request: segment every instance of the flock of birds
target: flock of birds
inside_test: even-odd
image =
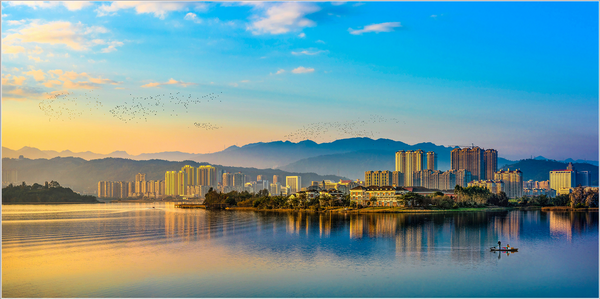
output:
[[[339,137],[339,135],[346,137],[376,137],[374,136],[380,132],[374,132],[368,128],[370,124],[387,123],[391,122],[400,123],[400,120],[396,118],[388,118],[378,115],[371,115],[366,119],[358,119],[350,121],[340,122],[318,122],[309,124],[289,134],[284,136],[284,140],[289,140],[295,142],[305,140],[316,140],[321,137]],[[335,136],[330,135],[335,134]]]
[[[207,130],[214,130],[222,128],[211,123],[199,123],[195,122],[194,125],[195,126],[198,128],[204,129]]]
[[[116,106],[108,111],[112,116],[125,123],[143,121],[148,122],[149,117],[167,114],[172,117],[178,117],[182,110],[187,113],[197,104],[223,101],[219,98],[223,92],[215,93],[210,93],[203,96],[195,96],[179,92],[158,94],[151,96],[135,96],[130,93],[131,99]],[[388,118],[373,114],[366,118],[347,121],[319,122],[308,124],[299,129],[284,136],[284,140],[299,141],[310,139],[315,140],[321,138],[345,136],[344,137],[373,137],[378,133],[369,129],[373,124],[394,122],[398,123],[402,122],[395,118]],[[47,94],[47,100],[39,102],[39,107],[50,120],[55,119],[65,121],[80,117],[86,112],[91,112],[104,108],[103,103],[98,99],[98,95],[93,90],[78,95],[67,92]],[[223,127],[207,122],[193,122],[194,126],[199,129],[210,130],[216,130]]]
[[[130,95],[133,96],[131,100],[115,107],[109,111],[114,117],[126,123],[135,121],[136,123],[142,120],[147,122],[149,116],[156,116],[160,113],[164,112],[175,117],[179,116],[179,111],[176,107],[183,107],[185,112],[188,113],[191,106],[197,104],[215,102],[218,100],[222,102],[219,98],[222,93],[212,93],[202,96],[192,96],[192,94],[185,95],[180,92],[165,94],[159,94],[152,96],[141,97]]]
[[[197,104],[215,102],[223,102],[219,98],[222,93],[211,93],[201,96],[194,96],[190,94],[185,95],[180,92],[166,94],[166,93],[150,96],[135,96],[130,93],[131,99],[118,105],[107,111],[112,116],[125,123],[132,122],[148,121],[149,117],[167,113],[170,116],[176,117],[183,112],[188,113],[192,106]],[[47,93],[46,100],[39,102],[39,109],[48,117],[50,122],[53,119],[65,121],[74,119],[83,115],[89,108],[89,112],[103,108],[104,104],[98,99],[98,95],[92,90],[79,95],[68,92],[52,93]],[[218,129],[219,127],[206,123],[198,125],[194,123],[195,126],[207,129]]]
[[[40,110],[48,117],[49,122],[53,119],[62,121],[74,119],[83,115],[83,113],[89,109],[90,112],[100,109],[104,105],[98,100],[98,96],[92,92],[94,91],[84,93],[83,95],[70,97],[71,93],[64,91],[57,93],[46,93],[46,100],[40,102],[39,105]]]

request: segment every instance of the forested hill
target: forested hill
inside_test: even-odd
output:
[[[523,173],[524,181],[529,180],[541,181],[545,180],[549,180],[549,172],[553,170],[559,170],[566,169],[568,163],[565,163],[552,160],[547,160],[525,159],[526,160],[521,160],[516,163],[504,166],[502,169],[520,169]],[[598,186],[599,178],[599,167],[597,166],[586,163],[574,163],[573,165],[575,170],[582,171],[591,171],[591,186]]]
[[[32,185],[21,184],[17,185],[10,185],[2,189],[2,203],[67,203],[98,203],[97,199],[93,196],[87,195],[81,195],[74,192],[69,188],[63,188],[58,182],[52,181],[48,185],[44,185],[35,183]]]
[[[161,160],[146,160],[142,161],[118,158],[107,158],[87,161],[81,158],[67,157],[58,157],[50,159],[12,159],[6,158],[2,159],[2,166],[4,170],[17,170],[17,179],[19,183],[24,181],[29,184],[38,183],[42,184],[46,181],[59,181],[61,185],[69,187],[78,192],[89,194],[96,194],[98,181],[133,181],[136,174],[141,172],[146,174],[146,180],[164,180],[166,171],[179,170],[187,164],[195,167],[208,164],[191,161],[176,162]],[[277,169],[262,169],[224,166],[211,164],[220,170],[224,170],[228,172],[241,172],[255,179],[257,175],[264,175],[271,182],[273,175],[280,175],[284,180],[286,176],[302,176],[302,186],[308,186],[311,181],[331,180],[338,181],[345,178],[333,175],[318,175],[314,173],[302,173],[288,172]]]

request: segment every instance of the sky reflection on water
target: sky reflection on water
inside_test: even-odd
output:
[[[519,211],[492,213],[404,214],[329,214],[232,211],[181,210],[167,204],[113,204],[98,205],[3,206],[2,239],[3,297],[598,297],[598,213]],[[493,253],[488,250],[499,241],[520,249],[518,253]]]

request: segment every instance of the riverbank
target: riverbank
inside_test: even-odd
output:
[[[373,213],[442,213],[465,212],[498,212],[518,209],[513,207],[496,207],[474,208],[464,208],[441,210],[436,210],[416,209],[392,207],[380,207],[356,209],[339,207],[322,209],[317,211],[313,209],[260,209],[252,207],[230,207],[226,210],[256,211],[267,212],[306,212],[329,213],[362,213],[366,214]]]
[[[541,210],[544,211],[567,211],[586,212],[598,212],[599,210],[599,208],[573,208],[566,206],[553,206],[551,207],[542,207]]]

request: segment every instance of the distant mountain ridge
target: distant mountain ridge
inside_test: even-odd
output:
[[[136,160],[117,158],[106,158],[87,161],[81,158],[71,157],[57,157],[50,159],[24,159],[2,158],[2,168],[17,170],[17,181],[29,184],[37,183],[42,184],[46,181],[57,181],[63,186],[71,188],[75,191],[87,194],[96,194],[98,181],[133,181],[136,173],[146,173],[146,180],[164,180],[166,171],[179,170],[186,165],[196,166],[209,164],[205,162],[201,163],[193,161],[181,161],[177,162],[161,160]],[[310,185],[311,181],[331,180],[336,181],[347,178],[333,175],[323,176],[313,173],[304,173],[288,172],[277,169],[263,169],[223,166],[210,163],[218,169],[233,173],[241,172],[255,179],[257,175],[265,175],[270,182],[274,175],[281,175],[283,180],[286,176],[302,176],[302,186]]]
[[[131,155],[123,151],[116,151],[107,155],[90,152],[75,153],[70,151],[43,151],[30,147],[25,147],[16,151],[3,147],[3,158],[17,158],[21,155],[31,159],[62,157],[77,157],[87,160],[100,159],[110,157],[138,160],[149,160],[156,159],[172,161],[181,161],[185,160],[231,166],[263,168],[277,168],[288,171],[299,172],[309,171],[324,175],[335,174],[355,179],[364,177],[364,170],[394,170],[394,155],[397,150],[414,150],[433,151],[437,153],[438,159],[438,169],[445,170],[450,169],[450,151],[454,148],[426,142],[410,145],[403,142],[386,139],[373,139],[364,137],[342,139],[327,143],[318,143],[308,140],[295,143],[288,141],[263,142],[248,144],[241,147],[232,146],[222,151],[206,154],[195,154],[176,151],[155,153],[145,153],[138,155]],[[498,157],[498,167],[518,162]],[[585,161],[596,165],[598,161]]]
[[[546,160],[534,158],[535,159],[525,159],[509,165],[505,165],[502,169],[518,169],[522,171],[524,181],[530,180],[539,181],[549,180],[549,171],[566,169],[568,163],[551,160]],[[573,163],[574,169],[580,171],[590,171],[591,175],[591,186],[598,186],[599,180],[599,166],[587,163]]]

